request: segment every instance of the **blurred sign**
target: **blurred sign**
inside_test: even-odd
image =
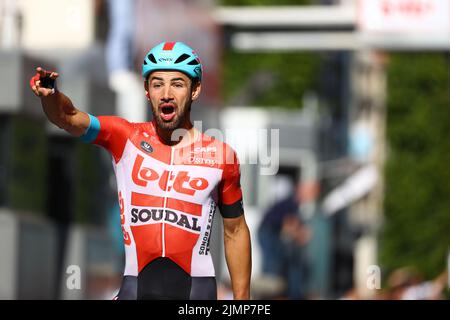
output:
[[[423,33],[427,32],[438,33],[443,33],[450,32],[450,0],[359,0],[358,5],[358,24],[360,29],[367,32],[380,33]]]

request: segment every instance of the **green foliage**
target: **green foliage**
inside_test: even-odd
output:
[[[224,76],[223,87],[224,99],[226,104],[235,103],[236,97],[247,96],[246,104],[258,106],[279,106],[295,108],[301,106],[304,92],[316,89],[320,61],[320,57],[315,53],[240,53],[229,51],[224,54],[224,64],[223,68]],[[315,3],[315,0],[220,0],[219,4],[225,6],[263,6],[272,5],[276,6],[291,5],[306,5]],[[251,89],[250,82],[255,81],[255,74],[262,73],[270,75],[272,84],[267,86],[261,85],[260,91]]]
[[[223,71],[224,75],[223,88],[225,103],[232,103],[236,96],[244,94],[248,94],[250,81],[257,72],[263,72],[271,74],[273,78],[273,84],[267,88],[251,96],[249,104],[257,106],[278,106],[295,108],[301,106],[303,94],[307,91],[316,89],[317,85],[321,58],[317,53],[239,53],[230,51],[225,53]]]
[[[76,223],[94,225],[103,222],[105,206],[108,199],[101,197],[101,190],[105,183],[107,185],[107,176],[102,178],[102,174],[103,174],[100,163],[101,152],[106,152],[92,145],[78,141],[76,148],[76,156],[77,174],[75,178],[75,192],[76,196],[75,205],[75,219]]]
[[[9,189],[10,197],[9,206],[14,209],[30,212],[34,214],[41,214],[45,211],[46,187],[46,180],[47,160],[46,156],[47,148],[47,140],[45,132],[45,122],[22,116],[13,116],[11,123],[11,134],[12,140],[10,148],[12,169]]]
[[[388,156],[386,167],[386,190],[385,207],[386,221],[382,236],[381,261],[388,270],[407,265],[417,266],[427,277],[434,277],[445,268],[446,255],[450,247],[450,123],[449,61],[444,54],[392,54],[388,75],[388,116],[387,120]]]

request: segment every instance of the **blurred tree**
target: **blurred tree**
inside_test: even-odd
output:
[[[446,254],[450,247],[450,101],[449,75],[450,63],[444,53],[426,54],[397,53],[391,55],[388,77],[388,116],[387,120],[388,160],[386,166],[386,187],[385,210],[386,219],[381,241],[381,262],[388,270],[407,265],[415,265],[428,277],[434,277],[445,268]]]
[[[318,83],[320,65],[321,59],[319,55],[312,53],[240,53],[229,51],[224,55],[224,66],[223,70],[224,74],[223,89],[224,97],[227,104],[241,105],[272,106],[289,107],[293,108],[301,106],[303,94],[307,91],[312,90],[316,90]]]
[[[112,169],[109,165],[110,161],[109,155],[103,150],[99,148],[94,148],[90,145],[78,141],[75,150],[75,159],[74,163],[77,173],[75,177],[74,188],[74,221],[79,224],[104,225],[107,223],[107,211],[111,205],[112,200],[116,201],[116,190],[111,195],[110,188],[110,180]],[[114,199],[109,198],[113,195]]]
[[[46,176],[48,168],[46,161],[46,153],[48,149],[48,145],[45,133],[45,122],[25,116],[12,116],[9,120],[2,123],[7,131],[7,135],[11,140],[8,144],[8,148],[4,149],[6,161],[5,165],[6,171],[6,177],[10,179],[6,185],[6,203],[3,204],[15,210],[25,211],[30,213],[41,214],[45,213],[45,201],[47,193],[46,182]]]
[[[279,106],[295,108],[301,106],[304,92],[317,89],[321,58],[317,53],[300,53],[296,52],[282,53],[277,52],[265,53],[242,53],[228,50],[224,52],[223,65],[223,75],[222,90],[225,103],[229,105]],[[313,0],[220,0],[222,5],[299,5],[312,4]]]

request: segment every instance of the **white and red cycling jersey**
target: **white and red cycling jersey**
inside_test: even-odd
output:
[[[119,117],[113,116],[103,116],[95,117],[90,115],[91,123],[82,140],[104,147],[111,155],[117,182],[121,221],[126,255],[125,275],[137,276],[144,267],[158,257],[166,257],[172,260],[192,277],[215,277],[215,273],[209,247],[214,212],[218,206],[223,217],[232,218],[240,216],[243,212],[239,164],[236,154],[227,144],[200,133],[193,143],[185,147],[169,146],[160,141],[153,122],[139,123],[131,123]]]

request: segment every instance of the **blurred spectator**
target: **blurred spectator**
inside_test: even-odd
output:
[[[393,300],[438,300],[443,298],[443,292],[446,286],[448,277],[448,271],[443,272],[433,280],[425,281],[419,271],[413,267],[407,266],[394,270],[388,280],[388,284],[391,290],[390,297]]]
[[[262,221],[258,230],[258,238],[262,252],[262,271],[264,275],[283,278],[286,282],[286,296],[290,299],[302,299],[305,295],[305,280],[307,269],[305,259],[304,247],[311,238],[311,231],[300,218],[299,210],[301,191],[300,184],[294,191],[282,200],[275,202],[267,211]]]

